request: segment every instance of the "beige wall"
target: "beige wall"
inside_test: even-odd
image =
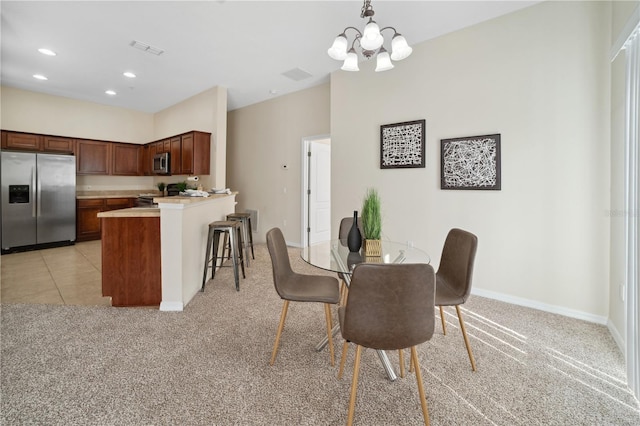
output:
[[[9,130],[120,142],[137,143],[145,143],[152,140],[154,118],[152,114],[81,101],[3,86],[1,92],[1,129]]]
[[[312,88],[229,112],[228,117],[228,132],[227,179],[231,187],[239,191],[237,210],[253,209],[259,211],[258,230],[254,238],[258,241],[264,241],[266,232],[271,228],[277,226],[281,228],[287,241],[293,244],[299,244],[301,240],[301,199],[302,186],[301,171],[302,137],[325,135],[329,133],[329,84],[324,84]],[[289,167],[285,171],[281,166],[285,164]]]
[[[332,190],[332,218],[335,224],[345,213],[359,208],[366,187],[378,187],[383,203],[383,237],[412,242],[430,252],[435,266],[446,234],[451,227],[461,227],[477,234],[480,241],[473,283],[477,293],[605,323],[608,312],[609,178],[609,85],[610,7],[604,2],[547,2],[416,46],[413,55],[388,73],[372,73],[372,63],[362,65],[360,73],[335,72],[331,81]],[[439,139],[498,133],[502,136],[502,191],[440,191]],[[379,170],[379,126],[384,124],[426,118],[427,165],[425,169]]]
[[[145,113],[7,87],[1,87],[1,103],[0,124],[2,129],[18,131],[141,144],[192,130],[198,130],[212,133],[211,154],[211,175],[202,177],[201,182],[205,188],[224,187],[226,170],[226,112],[227,92],[225,88],[214,87],[155,114]],[[152,189],[158,181],[162,181],[166,183],[182,181],[186,176],[156,177],[78,176],[77,183],[78,189],[85,190],[129,189]]]

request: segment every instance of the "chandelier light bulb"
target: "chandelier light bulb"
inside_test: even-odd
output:
[[[389,70],[395,67],[394,66],[391,61],[390,57],[387,51],[382,47],[379,52],[377,56],[377,63],[376,67],[375,72],[380,72]]]
[[[345,71],[359,71],[358,62],[358,58],[354,48],[351,48],[349,51],[341,69]]]
[[[412,52],[412,48],[408,45],[405,38],[400,34],[395,34],[392,40],[392,50],[391,59],[397,61],[407,58]]]
[[[334,41],[332,46],[328,49],[327,53],[332,59],[339,60],[345,60],[347,57],[347,47],[348,43],[347,42],[346,36],[343,32],[342,34],[338,35]]]
[[[362,38],[360,39],[360,43],[363,49],[368,50],[376,50],[382,46],[384,39],[376,22],[372,20],[370,20],[365,27]]]

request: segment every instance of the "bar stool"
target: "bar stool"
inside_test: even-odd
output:
[[[245,255],[247,266],[249,266],[249,255],[248,251],[250,245],[251,251],[251,258],[255,260],[253,244],[252,233],[251,217],[250,213],[231,213],[227,215],[227,220],[241,221],[242,225],[243,238],[243,246],[245,251]]]
[[[241,248],[242,246],[241,222],[237,221],[214,221],[209,224],[203,278],[201,291],[204,291],[209,265],[211,262],[212,276],[214,280],[216,268],[226,266],[222,264],[227,257],[225,255],[226,239],[229,238],[230,244],[230,250],[229,257],[231,258],[234,271],[236,290],[239,291],[239,279],[238,262],[242,269],[243,278],[245,278],[244,259]],[[218,257],[218,252],[220,236],[224,232],[225,244],[223,244],[222,255]],[[221,261],[218,267],[217,262],[219,258]],[[210,256],[213,248],[213,257]]]

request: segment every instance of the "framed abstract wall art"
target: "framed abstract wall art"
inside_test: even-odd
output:
[[[500,134],[487,135],[448,139],[441,139],[441,189],[495,190],[501,190]]]
[[[380,138],[381,142],[380,153],[380,169],[397,168],[425,168],[425,127],[426,119],[385,125],[380,126]]]

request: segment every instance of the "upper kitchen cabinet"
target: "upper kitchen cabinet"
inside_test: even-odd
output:
[[[2,131],[2,148],[5,149],[26,150],[33,151],[40,151],[42,144],[42,135],[14,132],[8,132]]]
[[[177,136],[170,139],[170,162],[171,174],[183,174],[182,169],[182,148],[181,137]]]
[[[141,175],[142,153],[141,146],[139,145],[120,143],[112,143],[112,159],[111,174],[115,175],[134,176]]]
[[[204,175],[210,175],[210,142],[211,134],[204,132],[195,131],[181,135],[181,174]]]
[[[2,149],[19,150],[37,152],[74,153],[75,144],[75,140],[71,138],[45,135],[6,131],[2,131]]]
[[[152,144],[140,145],[141,154],[140,157],[140,168],[141,172],[144,176],[148,176],[152,175],[152,164],[153,156],[155,153],[155,148]]]
[[[107,175],[111,174],[111,147],[112,143],[100,141],[95,141],[78,139],[76,142],[76,149],[75,154],[76,156],[77,174],[82,175]]]
[[[211,134],[206,132],[192,131],[187,133],[175,136],[148,144],[150,158],[159,153],[170,153],[170,167],[172,175],[206,175],[210,174],[210,144]]]
[[[46,136],[42,136],[42,150],[47,152],[68,153],[74,153],[75,149],[75,139],[63,137],[53,136],[48,136],[44,135]]]

